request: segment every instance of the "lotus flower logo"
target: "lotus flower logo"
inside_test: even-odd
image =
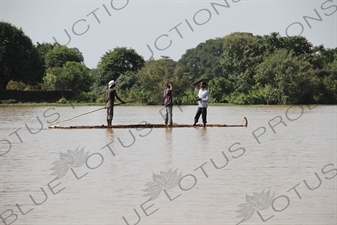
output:
[[[59,179],[65,176],[69,169],[82,166],[85,162],[88,156],[89,151],[84,154],[84,147],[80,150],[78,150],[78,147],[75,151],[69,150],[67,150],[67,153],[64,153],[60,152],[60,160],[58,160],[52,163],[52,164],[56,166],[50,169],[55,171],[50,175],[56,175],[58,179]]]
[[[163,190],[172,189],[177,186],[182,176],[181,172],[178,176],[177,173],[177,169],[173,171],[170,171],[173,169],[171,169],[167,172],[161,171],[159,175],[153,174],[153,182],[150,182],[146,184],[147,188],[144,191],[148,193],[142,196],[145,197],[150,197],[150,200],[153,200],[157,198]]]
[[[246,195],[246,203],[241,204],[237,206],[242,208],[241,209],[235,212],[237,212],[241,214],[236,217],[239,218],[244,218],[237,224],[239,224],[248,220],[253,216],[253,214],[259,210],[264,210],[270,207],[274,199],[275,194],[274,193],[271,197],[270,194],[270,189],[269,191],[265,193],[264,190],[260,193],[253,192],[253,196]]]

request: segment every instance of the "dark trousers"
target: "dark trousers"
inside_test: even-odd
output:
[[[199,119],[200,115],[202,115],[202,120],[204,125],[205,124],[207,123],[207,108],[204,108],[198,107],[196,114],[194,118],[194,122],[197,123]]]

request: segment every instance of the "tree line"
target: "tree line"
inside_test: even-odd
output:
[[[65,46],[54,43],[41,43],[33,44],[31,40],[22,30],[6,22],[0,22],[0,89],[21,90],[61,90],[70,89],[75,93],[75,97],[67,100],[78,102],[104,102],[107,83],[112,79],[116,80],[117,88],[120,96],[125,100],[129,100],[142,97],[147,97],[147,104],[163,104],[162,94],[167,82],[172,82],[174,86],[174,104],[195,104],[195,87],[191,84],[198,80],[205,79],[209,80],[209,89],[212,103],[255,104],[307,104],[311,103],[326,104],[336,104],[337,94],[337,48],[327,49],[323,45],[314,46],[304,37],[300,36],[282,37],[276,32],[262,36],[249,33],[237,32],[220,38],[210,39],[185,52],[179,60],[175,61],[166,56],[156,60],[152,59],[146,60],[133,49],[125,47],[116,47],[104,53],[95,69],[90,69],[85,65],[83,56],[79,49]]]

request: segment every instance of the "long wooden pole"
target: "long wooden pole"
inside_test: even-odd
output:
[[[84,113],[80,114],[70,118],[60,121],[58,121],[54,123],[48,125],[48,127],[50,127],[60,123],[68,121],[84,115],[88,114],[104,109],[106,109],[106,107],[104,107],[94,110]],[[125,102],[125,104],[128,103],[134,102],[139,100],[146,99],[146,97],[142,98],[132,100]],[[116,103],[118,104],[114,104],[114,106],[124,104],[122,103]]]

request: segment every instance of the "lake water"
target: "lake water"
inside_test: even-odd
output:
[[[337,125],[336,106],[213,106],[208,108],[208,124],[241,124],[246,116],[249,122],[248,127],[226,128],[200,128],[92,129],[48,129],[48,124],[100,108],[96,107],[0,107],[0,125],[1,129],[0,148],[0,224],[45,225],[61,225],[67,224],[76,225],[93,224],[97,225],[128,224],[202,225],[211,224],[266,224],[314,224],[335,225],[337,220],[337,158],[336,153]],[[113,124],[163,123],[162,106],[116,106]],[[60,124],[64,126],[77,125],[106,125],[105,110],[101,110]],[[192,124],[196,106],[174,106],[173,117],[175,124]]]

